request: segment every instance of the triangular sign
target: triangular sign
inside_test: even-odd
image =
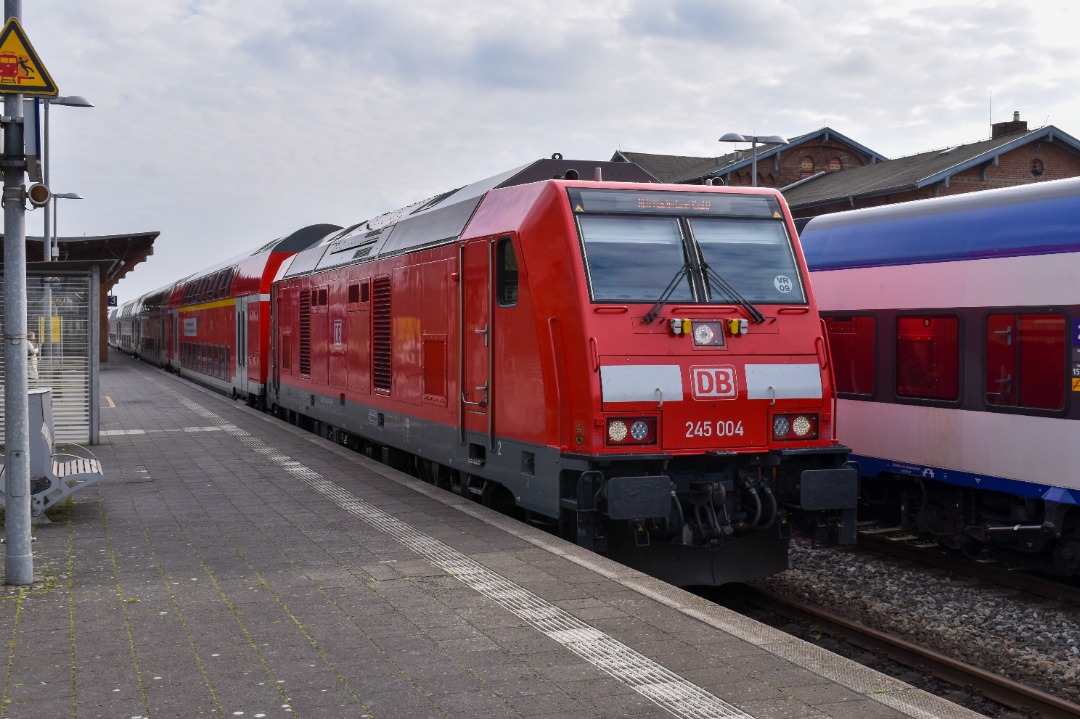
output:
[[[0,94],[19,94],[53,96],[58,95],[58,89],[30,43],[17,20],[13,17],[8,19],[0,35]]]

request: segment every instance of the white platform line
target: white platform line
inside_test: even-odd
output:
[[[348,512],[387,534],[463,583],[499,604],[544,634],[676,716],[691,719],[754,719],[750,715],[722,700],[631,648],[448,546],[359,498],[254,436],[164,385],[158,385],[190,410],[303,482]]]

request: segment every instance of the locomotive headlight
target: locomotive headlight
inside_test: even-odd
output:
[[[620,442],[624,441],[628,433],[628,428],[625,422],[621,420],[611,420],[608,424],[608,439],[612,442]]]
[[[692,331],[693,341],[695,346],[724,346],[724,335],[722,323],[718,321],[710,321],[708,322],[692,322]]]
[[[818,414],[804,414],[792,415],[773,415],[773,439],[784,441],[814,439],[818,439]]]
[[[607,435],[607,444],[628,447],[638,445],[656,445],[658,437],[658,418],[647,417],[610,417],[606,419]]]
[[[693,333],[695,344],[702,345],[706,345],[711,344],[715,336],[713,331],[707,324],[699,324],[694,328]]]

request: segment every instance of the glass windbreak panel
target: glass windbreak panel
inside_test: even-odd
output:
[[[753,303],[804,304],[806,299],[792,247],[784,224],[779,221],[763,221],[694,218],[690,222],[693,235],[700,248],[705,263],[725,280],[745,299]],[[711,281],[711,301],[719,302],[733,301]]]
[[[644,302],[655,302],[687,262],[678,221],[672,218],[633,216],[621,217],[579,216],[593,301]],[[688,301],[694,299],[689,278],[685,275],[668,298],[674,301]]]

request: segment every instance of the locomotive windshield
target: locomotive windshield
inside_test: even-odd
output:
[[[654,300],[663,293],[669,281],[687,262],[682,234],[677,220],[670,218],[622,216],[581,216],[580,220],[581,234],[585,241],[592,286],[593,299],[597,301]],[[695,295],[686,276],[670,295],[671,300],[692,301]]]
[[[767,195],[729,195],[714,193],[570,189],[569,198],[578,223],[592,299],[598,302],[655,302],[663,296],[666,301],[715,303],[734,301],[773,304],[803,304],[807,298],[777,198]]]

